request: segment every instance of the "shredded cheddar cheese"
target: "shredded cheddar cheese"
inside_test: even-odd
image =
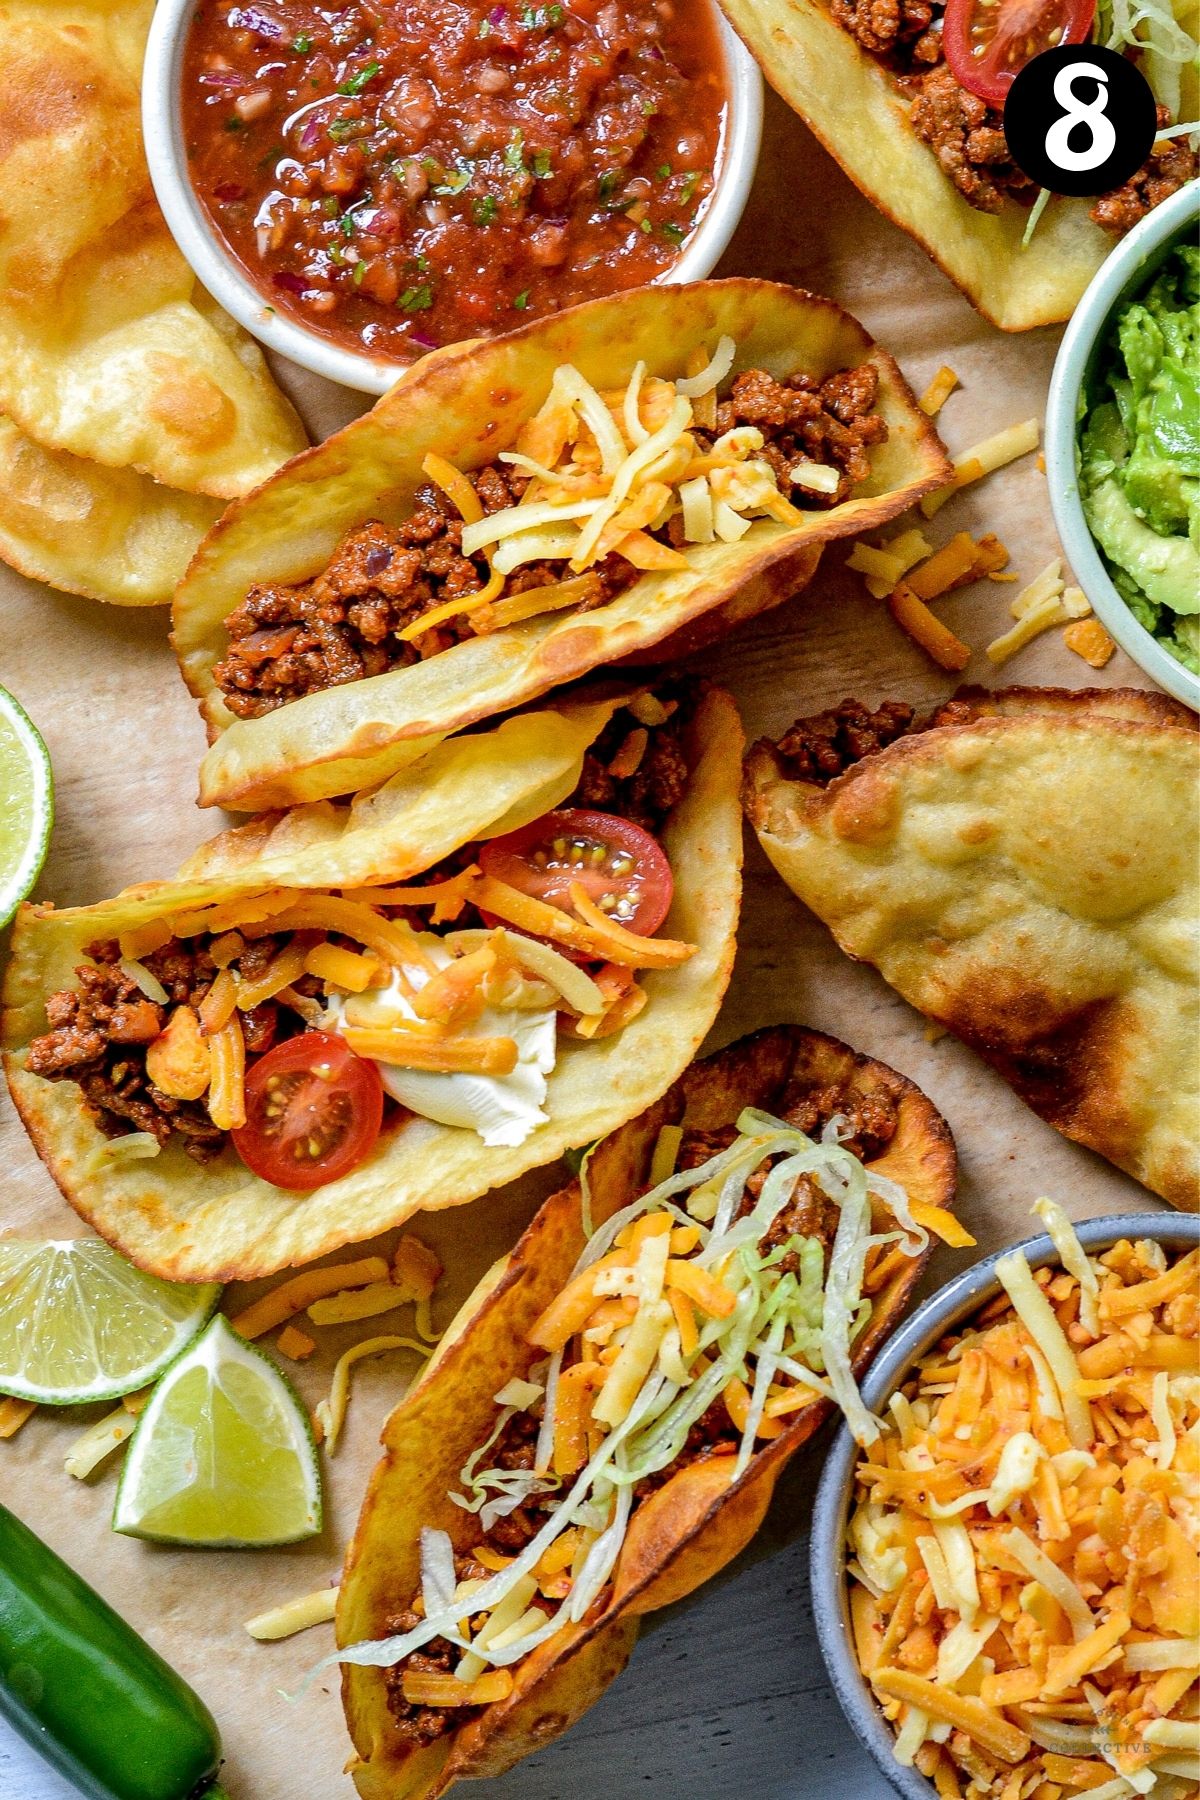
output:
[[[1181,1800],[1200,1774],[1200,1711],[1195,1690],[1200,1661],[1200,1309],[1193,1304],[1200,1253],[1163,1264],[1156,1244],[1122,1242],[1098,1258],[1087,1256],[1061,1208],[1042,1200],[1036,1209],[1050,1229],[1062,1265],[1033,1272],[1019,1252],[996,1265],[1003,1293],[957,1336],[940,1342],[891,1402],[886,1434],[856,1470],[857,1503],[848,1531],[851,1622],[859,1662],[895,1732],[897,1761],[921,1770],[938,1794],[973,1800],[1072,1800],[1076,1794],[1118,1800],[1138,1794]],[[1187,1342],[1193,1374],[1182,1374],[1179,1342]]]
[[[331,1621],[335,1614],[338,1596],[338,1587],[328,1587],[303,1596],[256,1616],[247,1622],[244,1628],[249,1635],[259,1641],[276,1641],[292,1636],[317,1624]]]

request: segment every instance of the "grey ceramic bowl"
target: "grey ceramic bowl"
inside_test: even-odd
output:
[[[1146,674],[1182,702],[1200,711],[1200,678],[1183,665],[1137,620],[1114,585],[1087,524],[1079,494],[1077,454],[1080,396],[1116,308],[1142,290],[1177,242],[1194,242],[1200,210],[1200,182],[1193,181],[1151,212],[1110,253],[1078,303],[1058,351],[1048,391],[1045,420],[1045,457],[1050,501],[1058,533],[1070,565],[1095,612],[1112,637]]]
[[[897,1764],[893,1754],[894,1736],[857,1664],[850,1625],[844,1549],[857,1447],[847,1428],[843,1426],[827,1459],[817,1493],[811,1536],[811,1583],[818,1636],[831,1681],[848,1722],[885,1777],[906,1800],[936,1800],[934,1786],[915,1770]],[[1033,1269],[1060,1259],[1049,1237],[1042,1235],[988,1257],[940,1289],[895,1333],[873,1364],[861,1390],[868,1407],[879,1413],[913,1366],[941,1338],[957,1329],[1001,1290],[993,1269],[998,1259],[1021,1247]],[[1098,1217],[1075,1227],[1087,1252],[1100,1253],[1122,1238],[1152,1238],[1169,1250],[1185,1252],[1200,1245],[1200,1216],[1157,1212]]]

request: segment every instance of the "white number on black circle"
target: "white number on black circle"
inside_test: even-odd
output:
[[[1116,144],[1116,131],[1106,112],[1109,97],[1107,72],[1095,62],[1077,62],[1060,70],[1054,80],[1053,95],[1065,113],[1050,127],[1045,140],[1046,154],[1059,169],[1075,172],[1086,171],[1097,168],[1108,160]],[[1088,102],[1074,92],[1074,84],[1081,79],[1091,79],[1098,84],[1097,94]],[[1086,125],[1088,135],[1084,148],[1073,148],[1071,140],[1074,129]]]

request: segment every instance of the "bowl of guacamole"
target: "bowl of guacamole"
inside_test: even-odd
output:
[[[1046,425],[1047,469],[1053,511],[1067,556],[1098,617],[1121,647],[1161,686],[1200,711],[1200,242],[1200,183],[1193,183],[1153,212],[1113,252],[1082,299],[1063,339],[1051,384]]]

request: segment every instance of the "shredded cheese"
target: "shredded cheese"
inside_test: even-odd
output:
[[[335,1365],[329,1397],[317,1403],[315,1415],[322,1428],[324,1440],[331,1455],[335,1452],[343,1428],[350,1395],[351,1372],[355,1364],[364,1358],[398,1350],[414,1351],[424,1362],[430,1354],[429,1346],[402,1336],[375,1336],[361,1341],[344,1352]]]
[[[1167,1260],[1157,1242],[1121,1243],[1099,1257],[1087,1257],[1061,1208],[1044,1201],[1037,1208],[1060,1250],[1061,1267],[1034,1278],[1019,1253],[1001,1260],[1001,1296],[958,1336],[935,1347],[891,1404],[884,1439],[857,1468],[858,1502],[848,1528],[851,1618],[860,1661],[896,1731],[896,1759],[914,1764],[942,1796],[971,1793],[973,1800],[1050,1800],[1058,1793],[1154,1794],[1160,1775],[1200,1773],[1200,1717],[1194,1689],[1200,1669],[1200,1378],[1180,1372],[1177,1301],[1194,1290],[1198,1253]],[[1096,1436],[1085,1449],[1072,1442],[1071,1422],[1092,1395]],[[898,1567],[887,1565],[888,1545],[903,1548]],[[928,1722],[921,1741],[910,1722],[916,1712]],[[1173,1771],[1169,1759],[1186,1751],[1193,1761]]]
[[[1054,1313],[1041,1290],[1033,1279],[1028,1263],[1019,1251],[997,1261],[995,1273],[1008,1293],[1016,1311],[1045,1360],[1057,1386],[1070,1438],[1075,1448],[1084,1450],[1090,1447],[1095,1435],[1088,1404],[1078,1395],[1079,1370],[1072,1350]]]
[[[950,482],[921,499],[920,509],[926,519],[932,518],[952,495],[968,485],[1037,449],[1040,438],[1039,420],[1033,418],[1006,428],[978,444],[953,460],[954,475]]]
[[[328,1587],[303,1596],[260,1614],[246,1622],[244,1629],[256,1641],[277,1641],[293,1636],[318,1624],[331,1621],[335,1616],[338,1594],[338,1587]]]
[[[248,1340],[254,1340],[281,1325],[319,1298],[337,1291],[389,1280],[389,1264],[383,1256],[373,1255],[356,1261],[339,1263],[326,1267],[306,1270],[265,1293],[260,1298],[231,1319],[231,1328]]]

